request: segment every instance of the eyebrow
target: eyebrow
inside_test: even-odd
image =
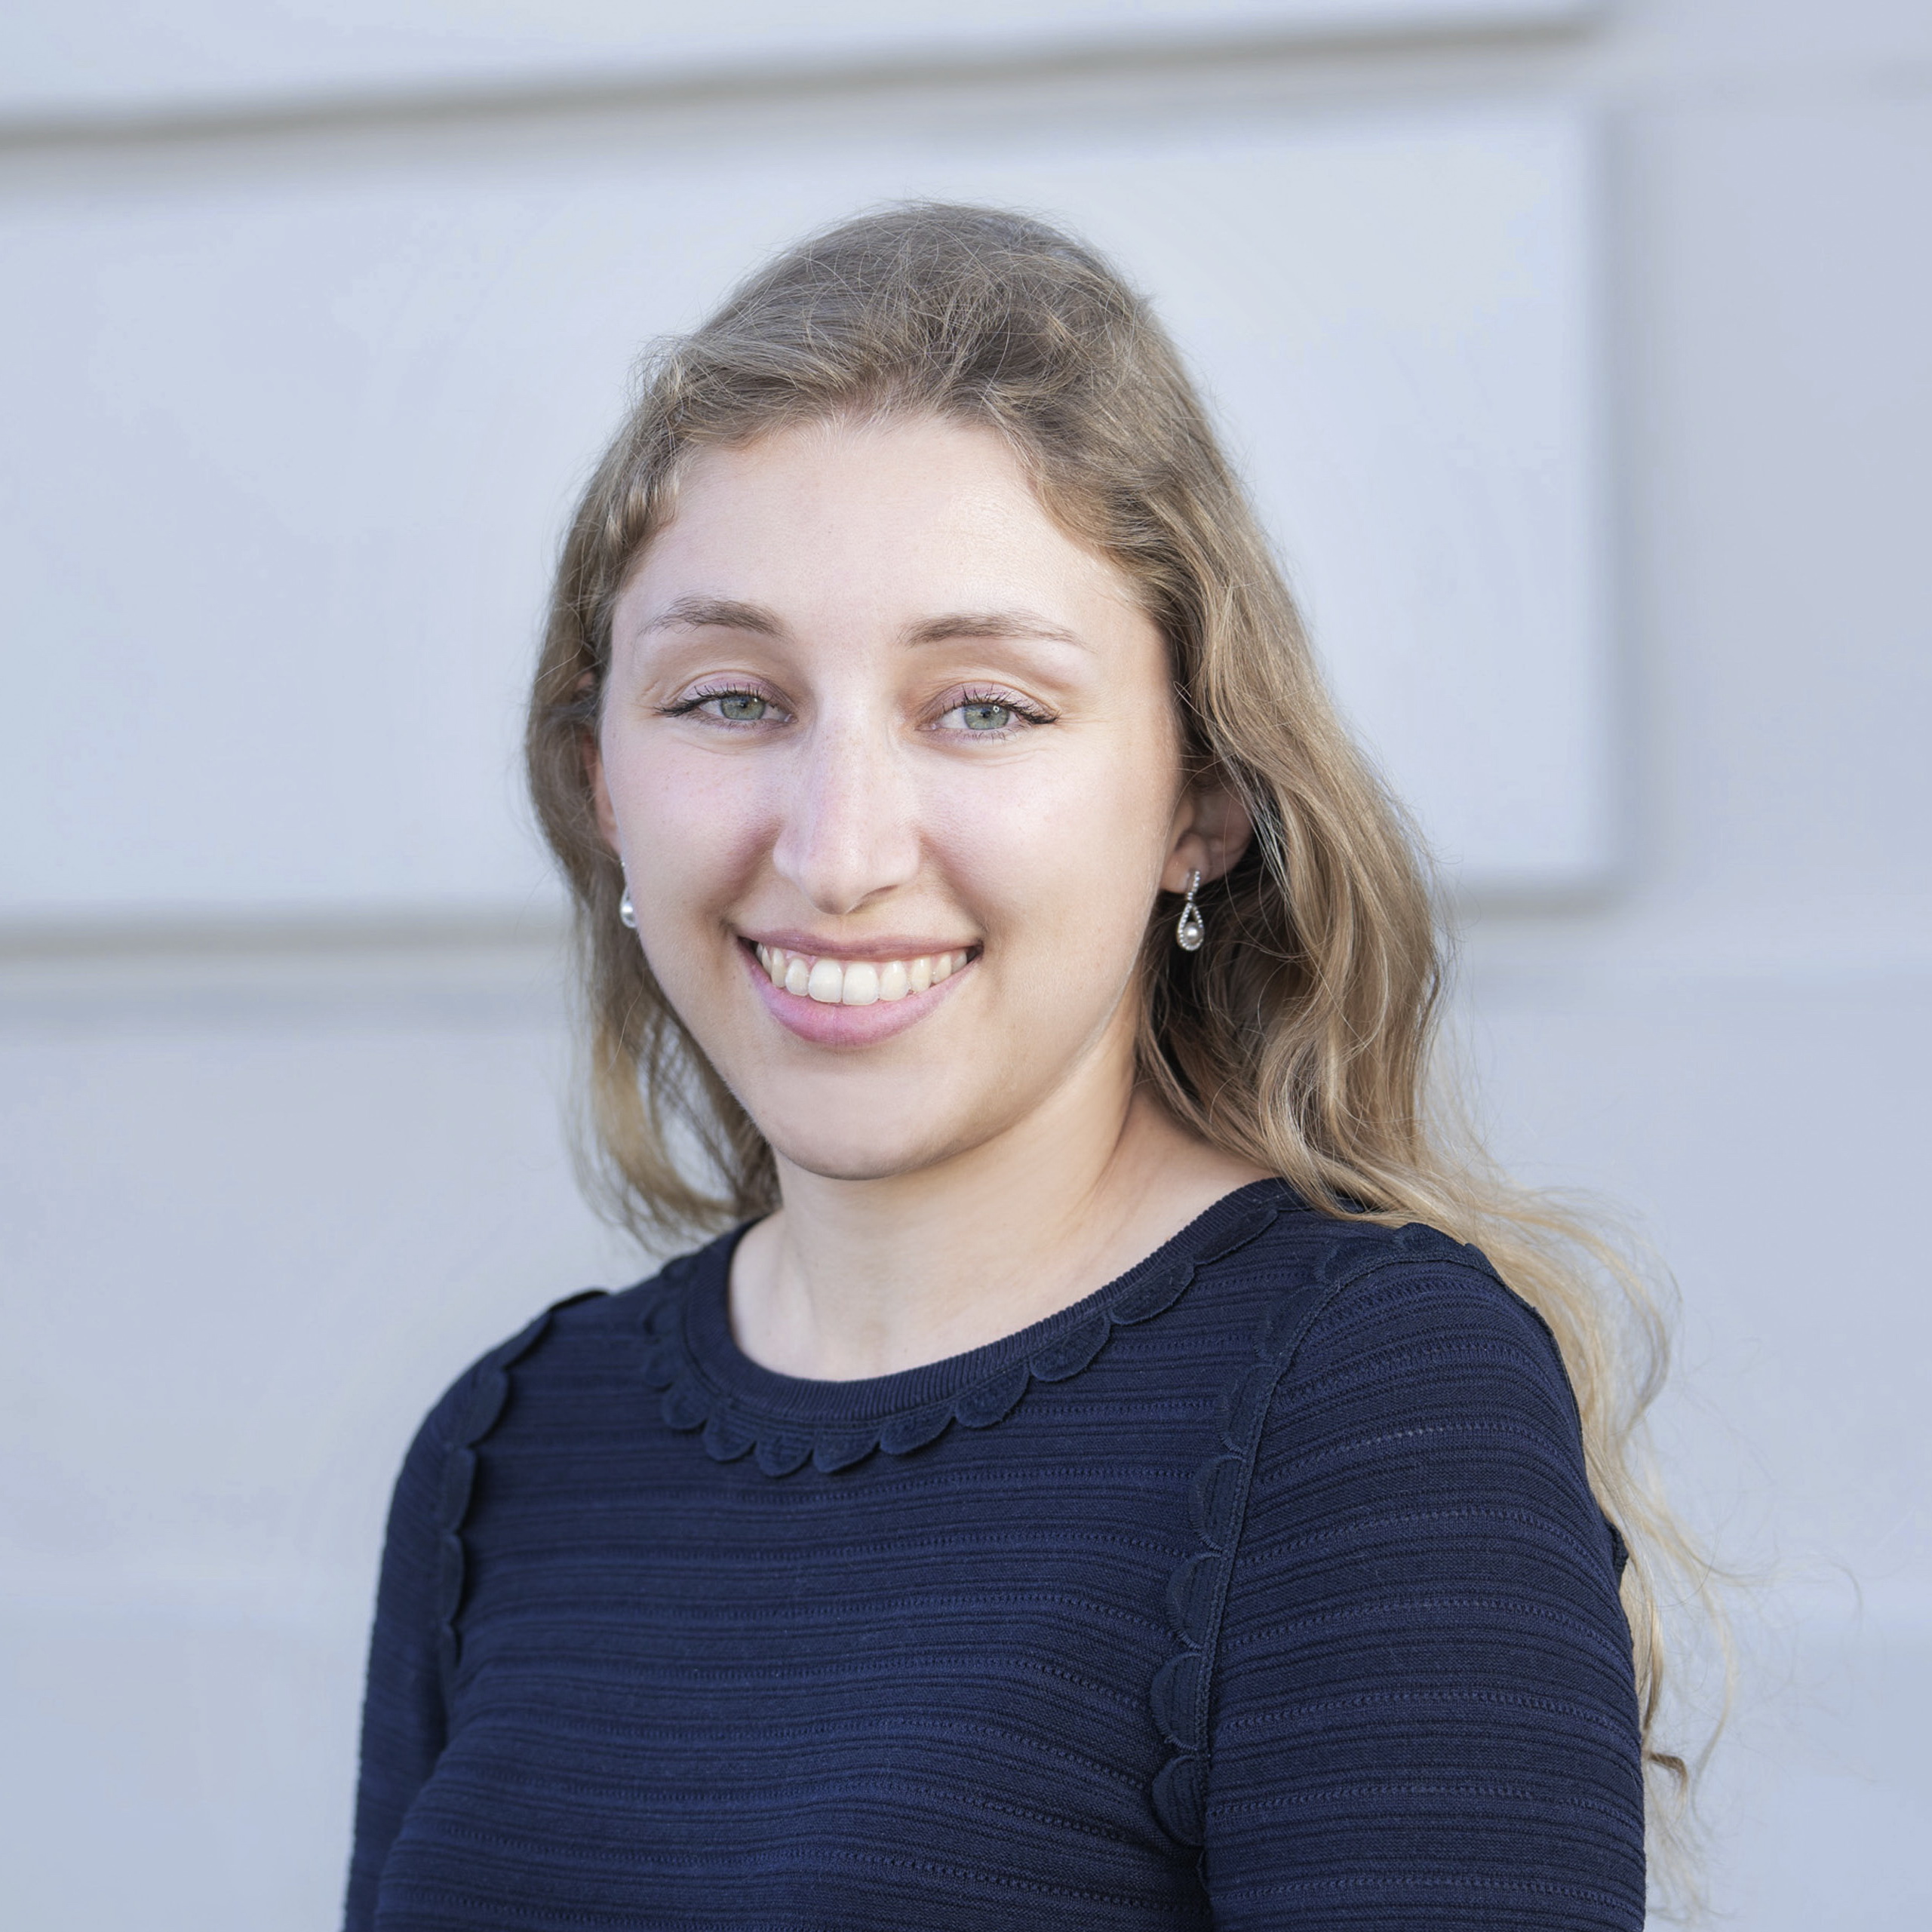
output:
[[[668,629],[725,628],[774,637],[785,634],[785,627],[775,613],[760,606],[731,600],[690,595],[674,600],[645,626],[646,633]]]
[[[1015,610],[947,613],[911,627],[905,640],[908,644],[917,645],[965,637],[1005,637],[1061,642],[1081,647],[1085,641],[1076,634],[1030,611]]]
[[[1078,634],[1031,611],[1010,610],[948,613],[909,627],[903,640],[911,647],[967,637],[1027,638],[1084,646]],[[645,631],[719,628],[772,637],[783,637],[788,628],[776,614],[764,607],[735,600],[693,595],[676,600],[650,621]]]

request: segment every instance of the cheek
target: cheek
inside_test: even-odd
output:
[[[711,902],[727,893],[769,843],[762,788],[741,766],[669,743],[644,748],[619,742],[605,746],[605,766],[621,851],[642,914],[645,889],[660,921],[702,914]]]
[[[946,871],[963,889],[989,926],[1013,951],[1052,954],[1059,963],[1109,982],[1131,971],[1166,855],[1179,770],[1172,748],[1153,736],[1123,758],[1117,743],[1083,748],[1083,756],[1046,761],[1023,782],[966,787],[933,816],[934,830]]]

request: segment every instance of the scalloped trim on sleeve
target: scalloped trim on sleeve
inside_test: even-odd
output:
[[[547,1309],[520,1332],[480,1359],[465,1378],[468,1387],[453,1402],[437,1501],[438,1564],[435,1600],[438,1665],[444,1709],[449,1710],[461,1651],[460,1615],[466,1587],[466,1559],[462,1533],[472,1496],[478,1447],[494,1428],[502,1414],[510,1391],[509,1368],[540,1341],[558,1311],[606,1293],[594,1289],[562,1299]]]
[[[647,1343],[642,1367],[647,1385],[661,1393],[660,1411],[665,1424],[674,1430],[699,1433],[704,1450],[715,1461],[727,1463],[749,1455],[766,1476],[781,1479],[809,1464],[828,1475],[858,1464],[877,1451],[901,1457],[932,1444],[954,1426],[983,1430],[1001,1422],[1018,1407],[1031,1383],[1065,1381],[1081,1373],[1101,1354],[1115,1328],[1150,1320],[1175,1304],[1202,1268],[1258,1238],[1282,1211],[1279,1201],[1257,1203],[1234,1217],[1184,1259],[1177,1258],[1144,1275],[1130,1273],[1117,1296],[1024,1359],[1003,1365],[948,1398],[862,1424],[801,1426],[760,1416],[705,1381],[693,1357],[683,1332],[683,1280],[693,1267],[692,1258],[670,1264],[662,1273],[666,1287],[642,1311]]]
[[[1493,1273],[1484,1257],[1426,1224],[1409,1224],[1393,1236],[1378,1223],[1340,1230],[1321,1254],[1310,1279],[1299,1282],[1273,1303],[1257,1328],[1253,1355],[1224,1393],[1218,1407],[1215,1450],[1194,1473],[1189,1490],[1189,1514],[1199,1546],[1175,1571],[1167,1592],[1167,1610],[1179,1646],[1153,1678],[1150,1700],[1153,1723],[1172,1754],[1150,1786],[1151,1804],[1160,1826],[1178,1842],[1196,1848],[1203,1844],[1213,1674],[1221,1623],[1264,1424],[1277,1389],[1314,1321],[1345,1288],[1387,1266],[1430,1258],[1472,1261]]]

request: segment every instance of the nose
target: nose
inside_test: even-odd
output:
[[[920,870],[921,843],[912,776],[888,733],[860,718],[840,724],[826,720],[812,731],[785,777],[788,788],[772,855],[776,869],[821,912],[837,917],[856,911],[872,898],[912,880]]]

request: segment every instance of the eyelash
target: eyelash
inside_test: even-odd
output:
[[[977,706],[990,706],[1006,710],[1028,726],[1045,726],[1055,722],[1053,716],[1028,705],[1008,693],[969,687],[951,696],[939,715],[943,716],[953,711]],[[1015,727],[1011,725],[996,730],[972,732],[954,730],[954,736],[1000,741],[1014,735]]]
[[[994,706],[1006,710],[1030,726],[1046,726],[1056,721],[1053,715],[1025,704],[1012,695],[994,690],[970,687],[950,695],[938,716],[972,706]],[[782,709],[768,694],[738,685],[723,685],[698,690],[657,708],[661,717],[675,717],[693,714],[707,705],[729,697],[750,697]],[[999,740],[1013,735],[1013,726],[995,730],[953,733],[954,736]],[[749,729],[745,722],[719,717],[718,723]]]
[[[693,714],[705,705],[728,697],[754,698],[779,709],[776,701],[764,693],[740,685],[729,684],[701,690],[658,708],[659,714],[669,718]],[[718,723],[733,726],[744,722],[719,717]]]

